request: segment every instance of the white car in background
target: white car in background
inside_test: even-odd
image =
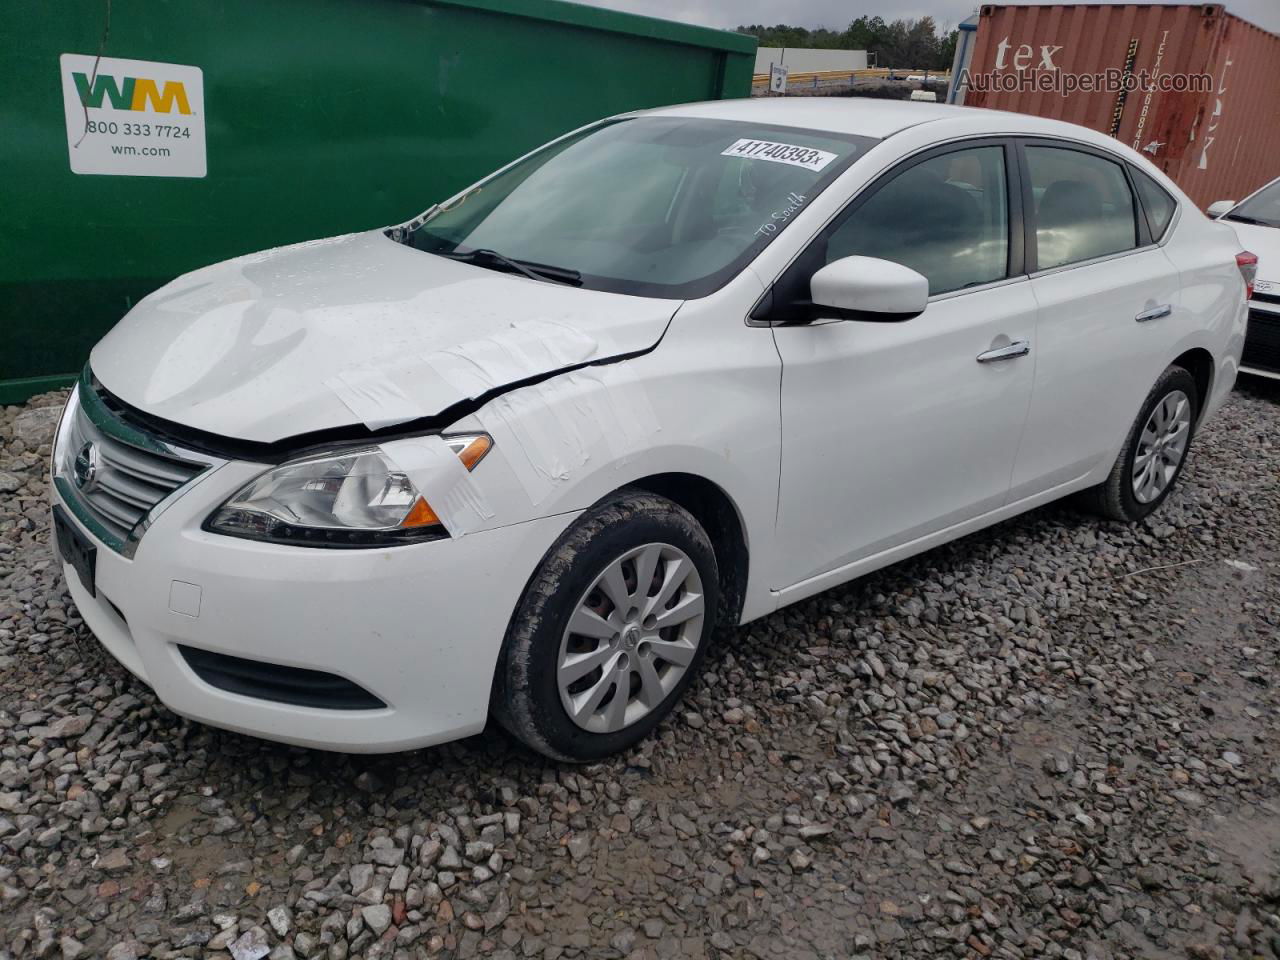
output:
[[[1241,371],[1280,380],[1280,178],[1277,178],[1238,203],[1234,201],[1218,201],[1209,207],[1209,214],[1231,224],[1243,244],[1258,255],[1258,271],[1250,304],[1249,322],[1243,353]]]
[[[1252,262],[1229,227],[1210,221],[1139,154],[1089,129],[1027,116],[919,103],[779,99],[691,104],[613,118],[565,135],[406,224],[242,257],[182,276],[139,303],[95,348],[55,437],[52,496],[57,541],[72,598],[100,642],[175,711],[220,727],[334,751],[394,751],[478,733],[491,713],[516,737],[549,756],[581,762],[624,749],[654,729],[694,677],[717,623],[731,627],[1064,495],[1081,492],[1106,517],[1135,522],[1160,506],[1182,470],[1194,432],[1228,395],[1238,370]]]

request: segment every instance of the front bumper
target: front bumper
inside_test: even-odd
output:
[[[1255,298],[1249,302],[1249,318],[1241,364],[1241,372],[1280,379],[1280,297],[1270,297],[1265,300],[1255,293]]]
[[[378,549],[342,550],[271,545],[209,533],[200,528],[207,515],[264,467],[232,460],[212,468],[163,502],[129,556],[111,548],[72,515],[69,521],[96,546],[96,595],[91,595],[70,563],[62,564],[70,592],[86,624],[113,656],[148,685],[174,712],[219,727],[307,747],[352,752],[387,752],[429,745],[477,733],[485,726],[492,679],[504,634],[527,580],[573,515],[544,518],[452,539]],[[374,709],[328,709],[277,702],[220,689],[198,676],[179,646],[346,678],[384,704]],[[53,483],[52,501],[71,513],[70,506]]]

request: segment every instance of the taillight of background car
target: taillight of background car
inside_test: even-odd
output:
[[[1245,282],[1247,299],[1252,297],[1258,268],[1258,255],[1248,251],[1242,251],[1236,254],[1236,263]]]

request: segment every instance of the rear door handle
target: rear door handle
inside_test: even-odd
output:
[[[1172,312],[1172,307],[1168,304],[1164,304],[1142,311],[1134,317],[1135,321],[1141,323],[1169,316]]]
[[[1015,340],[1005,346],[991,349],[979,354],[976,358],[979,363],[988,363],[1009,360],[1028,355],[1030,351],[1030,340]]]

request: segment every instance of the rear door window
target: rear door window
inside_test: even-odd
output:
[[[1135,201],[1121,164],[1081,150],[1041,146],[1026,146],[1025,151],[1034,203],[1038,269],[1043,270],[1123,252],[1137,247],[1137,226]]]

